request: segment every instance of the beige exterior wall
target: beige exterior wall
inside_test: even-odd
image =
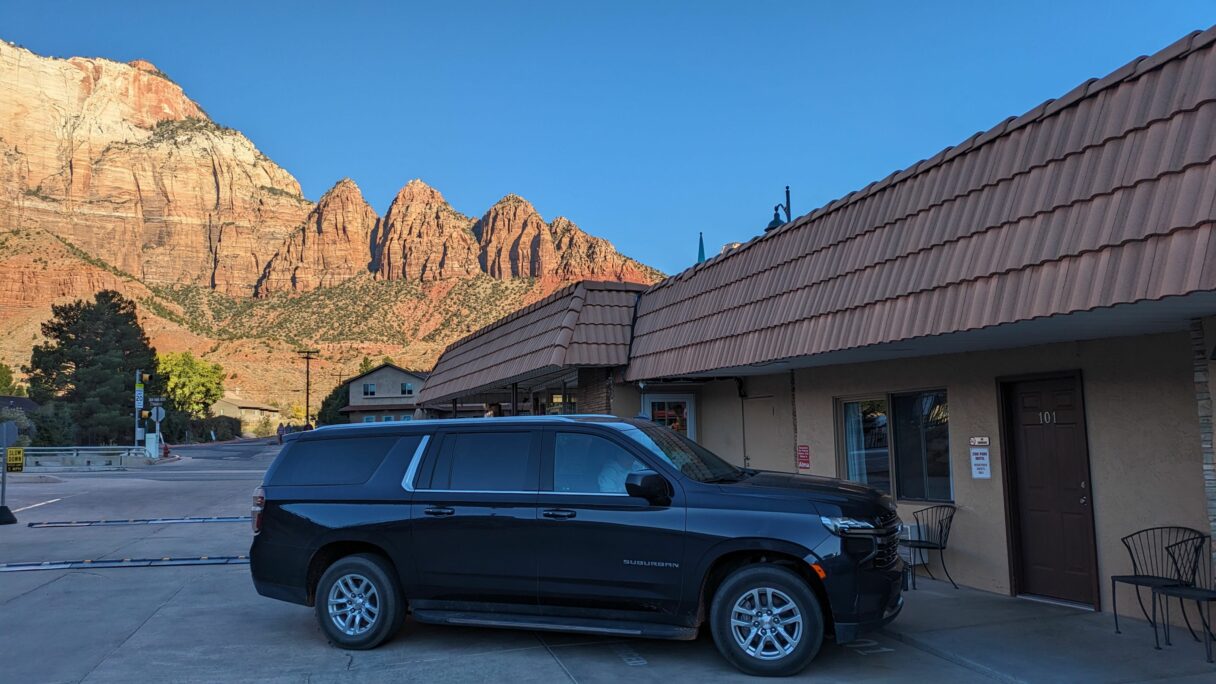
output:
[[[1003,470],[1004,462],[997,378],[1042,372],[1080,370],[1086,414],[1102,607],[1110,607],[1109,575],[1131,570],[1120,537],[1143,527],[1168,524],[1207,528],[1189,335],[1183,332],[1155,335],[800,370],[796,372],[798,443],[810,445],[813,474],[838,476],[836,401],[842,397],[923,389],[946,388],[950,414],[950,451],[955,503],[959,508],[950,540],[950,567],[956,581],[972,587],[1003,593],[1011,592]],[[968,437],[991,437],[992,479],[971,479]],[[1120,594],[1121,612],[1137,610],[1133,594]],[[901,517],[910,521],[912,511],[926,504],[900,502]]]
[[[423,380],[415,376],[387,366],[351,382],[349,388],[349,405],[361,407],[366,406],[373,409],[376,404],[391,404],[395,405],[413,402],[422,386]],[[376,397],[363,397],[362,388],[364,383],[376,383]],[[414,383],[414,396],[402,396],[401,391],[401,384],[407,382]]]
[[[667,387],[648,387],[646,396],[656,397],[666,394],[693,395],[695,405],[696,441],[710,450],[737,465],[747,463],[750,467],[773,470],[793,470],[795,465],[793,409],[790,374],[750,377],[743,379],[747,398],[741,400],[737,383],[732,379]],[[613,387],[612,414],[623,417],[635,417],[641,410],[641,392],[632,384],[618,384]]]

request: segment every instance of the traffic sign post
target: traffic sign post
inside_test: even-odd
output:
[[[150,418],[155,422],[155,430],[152,447],[149,451],[152,458],[160,458],[163,449],[161,438],[161,423],[166,416],[166,412],[163,406],[156,402],[157,398],[153,398],[153,407],[150,412]]]
[[[0,422],[0,447],[6,451],[5,468],[0,473],[0,525],[14,524],[18,521],[6,504],[7,474],[10,469],[10,464],[16,463],[17,467],[15,471],[19,472],[23,469],[24,455],[24,449],[10,449],[11,445],[16,443],[18,432],[16,423],[12,421]]]

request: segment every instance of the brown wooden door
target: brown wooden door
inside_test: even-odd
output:
[[[1074,375],[1054,378],[1015,382],[1006,385],[1006,403],[1010,439],[1011,509],[1014,515],[1014,573],[1018,593],[1036,595],[1097,606],[1097,572],[1089,465],[1079,378]]]

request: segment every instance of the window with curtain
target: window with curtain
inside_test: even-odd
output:
[[[887,401],[883,399],[864,400],[844,402],[842,406],[843,420],[846,479],[865,484],[885,492],[891,493],[890,458],[888,443],[888,418]]]

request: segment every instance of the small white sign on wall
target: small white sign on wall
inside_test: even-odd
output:
[[[972,476],[973,479],[991,479],[991,469],[989,448],[985,447],[972,447],[970,450],[970,457]]]

